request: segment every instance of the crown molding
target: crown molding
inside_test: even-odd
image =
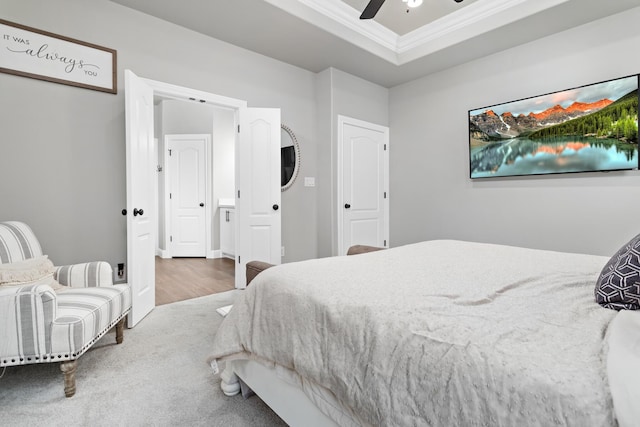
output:
[[[479,0],[469,5],[413,31],[399,38],[396,50],[398,57],[397,65],[401,65],[468,39],[472,38],[569,1],[570,0]]]
[[[385,48],[395,51],[397,46],[398,36],[397,34],[374,20],[359,20],[360,12],[340,0],[294,0],[317,11],[332,19],[346,28],[354,31],[371,39]]]
[[[264,0],[267,2],[371,53],[391,63],[399,66],[466,40],[473,38],[547,9],[557,6],[571,0],[479,0],[450,14],[402,36],[399,35],[373,20],[359,20],[359,12],[340,0]]]
[[[397,34],[373,20],[361,21],[358,12],[340,0],[264,0],[288,13],[355,45],[391,63],[397,63]]]

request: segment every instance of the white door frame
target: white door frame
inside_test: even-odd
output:
[[[163,245],[166,249],[163,252],[163,257],[170,258],[173,256],[171,245],[168,237],[172,234],[171,227],[171,223],[172,219],[166,219],[171,217],[170,200],[170,188],[169,183],[171,182],[172,172],[170,165],[168,150],[168,145],[169,139],[179,140],[188,137],[202,137],[205,141],[205,219],[205,244],[206,258],[213,258],[213,237],[211,231],[213,212],[210,208],[213,206],[212,167],[213,169],[211,153],[213,152],[211,134],[168,134],[164,136],[164,157],[165,173],[164,177],[165,183],[163,196],[165,201],[164,206],[164,240]]]
[[[236,128],[235,137],[236,166],[238,165],[237,155],[240,147],[240,140],[245,140],[249,134],[246,132],[240,133],[240,117],[247,117],[248,111],[253,109],[248,108],[246,101],[241,100],[183,87],[166,83],[143,78],[139,78],[141,82],[147,85],[152,90],[153,96],[160,96],[167,99],[185,100],[194,102],[205,103],[228,109],[234,111],[234,128]],[[240,232],[238,222],[236,222],[235,227],[236,253],[236,270],[239,274],[235,275],[235,284],[236,288],[244,288],[246,285],[246,278],[244,272],[238,268],[238,264],[245,266],[240,263],[241,258],[240,253],[244,249],[239,243]],[[154,243],[159,228],[155,226],[149,237]],[[239,198],[238,181],[239,168],[236,167],[236,200]],[[240,207],[236,205],[236,215],[240,215],[241,211]],[[277,136],[278,147],[280,147],[280,133],[278,131]],[[153,159],[153,149],[149,155],[154,163],[157,159]],[[251,190],[245,189],[245,198],[247,193],[251,193]],[[278,264],[279,259],[271,261]],[[248,261],[245,256],[244,264]],[[278,123],[278,130],[280,129],[280,123]],[[125,73],[130,72],[130,70],[125,70]],[[280,187],[278,179],[278,188]]]
[[[229,109],[234,111],[234,128],[239,127],[240,109],[247,108],[247,101],[231,98],[202,91],[140,77],[153,91],[153,96],[160,96],[164,98],[194,102],[203,103]],[[239,141],[239,133],[234,131],[235,137],[236,153]],[[157,238],[158,228],[154,226],[153,235],[154,242]],[[237,228],[234,236],[238,236]],[[212,206],[211,202],[207,204]],[[237,277],[245,277],[243,275]],[[236,287],[238,282],[236,279]]]
[[[343,188],[344,181],[343,170],[344,166],[343,149],[343,131],[344,125],[350,125],[372,130],[383,133],[386,137],[386,141],[387,149],[389,146],[389,128],[361,120],[341,115],[338,115],[337,138],[337,159],[336,180],[337,184],[336,201],[337,215],[336,228],[337,244],[333,246],[337,252],[333,255],[344,255],[348,248],[342,248],[343,244],[344,224],[344,208],[343,203],[344,199]],[[389,247],[389,200],[390,196],[389,191],[389,150],[384,150],[384,185],[386,196],[383,200],[384,230],[386,237],[386,247]]]

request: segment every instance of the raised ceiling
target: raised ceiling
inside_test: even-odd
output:
[[[476,0],[463,0],[463,2],[458,3],[452,0],[425,0],[422,6],[414,8],[409,8],[402,0],[387,0],[379,10],[374,19],[379,24],[387,28],[400,36],[404,35],[412,31],[429,24],[475,2]],[[369,2],[369,0],[343,0],[344,3],[361,13]]]
[[[409,10],[401,0],[387,0],[374,20],[364,21],[357,19],[369,0],[228,0],[224,1],[182,0],[178,2],[150,0],[111,0],[117,3],[215,38],[314,72],[334,67],[387,87],[392,86],[478,58],[639,6],[640,0],[465,0],[459,4],[452,0],[425,0],[421,7]]]

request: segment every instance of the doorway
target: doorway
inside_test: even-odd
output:
[[[235,264],[233,257],[221,258],[221,243],[220,219],[222,211],[220,200],[233,204],[235,184],[235,113],[232,109],[196,102],[170,98],[155,95],[154,100],[155,134],[158,148],[156,157],[157,169],[158,219],[155,266],[155,284],[156,306],[208,295],[234,289]]]
[[[129,70],[125,70],[126,178],[127,202],[126,213],[128,281],[131,288],[132,305],[127,327],[133,327],[155,308],[155,243],[158,232],[158,211],[154,189],[158,164],[154,160],[154,121],[153,98],[159,96],[224,107],[234,111],[235,167],[235,189],[234,193],[235,209],[235,268],[240,272],[244,271],[247,261],[258,259],[275,264],[280,264],[281,219],[280,210],[280,110],[276,108],[248,108],[244,101],[173,85],[139,77]],[[246,288],[245,274],[235,274],[235,288]]]
[[[156,253],[163,258],[183,256],[215,258],[220,257],[220,207],[235,204],[235,178],[236,110],[227,107],[154,95],[154,132],[156,136],[158,149],[157,160],[157,194],[158,230],[156,242]],[[177,215],[185,215],[181,220],[175,220]]]

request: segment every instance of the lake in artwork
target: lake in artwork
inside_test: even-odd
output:
[[[537,140],[522,138],[516,138],[503,142],[497,142],[481,147],[471,147],[471,168],[474,178],[539,174],[546,174],[597,171],[606,171],[638,168],[638,153],[637,144],[623,143],[616,139],[587,137],[562,136]]]
[[[638,75],[618,79],[469,111],[469,136],[470,178],[480,178],[638,169]]]

